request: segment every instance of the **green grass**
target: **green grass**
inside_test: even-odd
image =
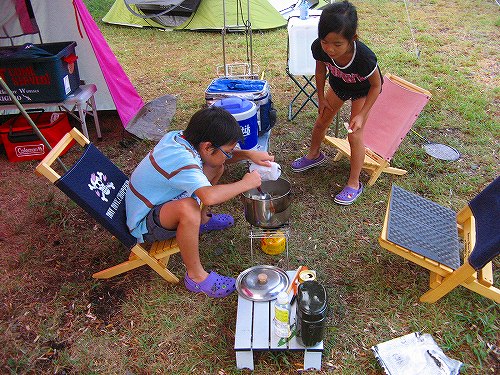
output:
[[[434,304],[421,304],[418,299],[428,288],[428,272],[382,249],[377,242],[392,182],[457,211],[498,174],[500,128],[499,124],[498,45],[498,8],[494,2],[427,0],[407,2],[420,58],[416,57],[403,1],[355,0],[360,19],[359,36],[376,52],[383,73],[391,72],[431,91],[432,97],[414,126],[415,131],[432,141],[456,147],[463,156],[454,163],[430,158],[420,147],[424,142],[410,132],[394,157],[393,165],[407,169],[409,174],[399,177],[384,175],[350,207],[338,207],[330,197],[344,186],[350,166],[347,160],[329,161],[325,166],[300,174],[293,174],[288,164],[306,151],[317,110],[310,105],[292,121],[287,121],[287,107],[296,89],[285,73],[287,29],[253,33],[253,56],[269,83],[278,115],[270,147],[293,186],[291,233],[289,244],[291,269],[303,263],[316,270],[329,295],[329,324],[323,357],[323,373],[350,374],[384,374],[369,348],[375,344],[416,331],[431,334],[447,355],[464,363],[463,374],[492,374],[499,371],[498,305],[461,287]],[[168,284],[146,267],[105,281],[92,280],[92,273],[126,259],[126,250],[58,191],[33,175],[34,162],[15,165],[22,181],[0,180],[1,191],[11,192],[19,182],[34,192],[21,208],[30,218],[17,219],[16,207],[0,212],[24,243],[13,242],[17,251],[4,269],[0,326],[3,350],[1,372],[16,374],[76,373],[81,374],[236,374],[248,372],[236,370],[233,346],[236,315],[236,296],[216,301],[189,293],[181,284]],[[145,101],[167,94],[177,95],[177,110],[171,128],[184,128],[192,113],[205,104],[204,92],[222,63],[222,45],[220,33],[190,32],[163,32],[106,25],[100,21],[114,1],[110,0],[85,0],[88,7],[130,79]],[[235,276],[251,265],[249,236],[241,202],[237,198],[214,208],[215,212],[231,212],[237,221],[235,227],[221,233],[205,234],[201,240],[202,263],[208,268]],[[128,174],[153,145],[148,142],[132,142],[126,145],[104,139],[97,146]],[[299,353],[256,353],[255,358],[256,374],[294,374],[303,360]],[[227,35],[227,62],[241,62],[246,58],[244,36],[237,34]],[[285,265],[283,257],[267,257],[255,246],[255,262]],[[231,165],[223,180],[231,182],[245,173],[244,165]],[[179,256],[172,257],[172,272],[181,277],[185,273]],[[348,117],[349,105],[341,110],[342,121]],[[335,150],[324,148],[331,158]]]

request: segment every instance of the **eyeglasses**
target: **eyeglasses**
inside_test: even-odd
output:
[[[218,146],[213,146],[220,151],[225,155],[227,159],[231,159],[233,156],[232,152],[226,152],[223,150]]]

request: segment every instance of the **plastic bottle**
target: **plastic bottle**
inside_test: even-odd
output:
[[[275,306],[274,331],[277,336],[281,338],[287,338],[291,335],[290,324],[290,305],[287,292],[283,291],[278,294]]]
[[[303,20],[307,19],[309,16],[309,6],[310,6],[307,0],[303,0],[299,6],[300,14],[300,19]]]

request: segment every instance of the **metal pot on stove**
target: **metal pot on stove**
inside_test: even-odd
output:
[[[291,211],[290,205],[291,201],[291,186],[290,182],[280,177],[276,180],[262,181],[261,190],[252,189],[242,194],[242,200],[244,205],[245,219],[252,225],[263,228],[277,228],[287,223],[290,217]]]
[[[315,346],[323,340],[326,325],[327,311],[327,296],[325,288],[316,281],[306,281],[299,285],[298,289],[296,311],[297,335],[300,342],[306,347]]]

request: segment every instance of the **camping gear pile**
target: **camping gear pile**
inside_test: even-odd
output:
[[[80,79],[89,84],[95,84],[97,88],[95,99],[98,110],[117,110],[124,127],[144,104],[140,97],[116,58],[82,0],[64,1],[24,0],[2,0],[0,10],[0,47],[15,46],[21,46],[27,43],[43,45],[65,41],[72,41],[76,42],[75,54],[78,55],[78,71]]]

